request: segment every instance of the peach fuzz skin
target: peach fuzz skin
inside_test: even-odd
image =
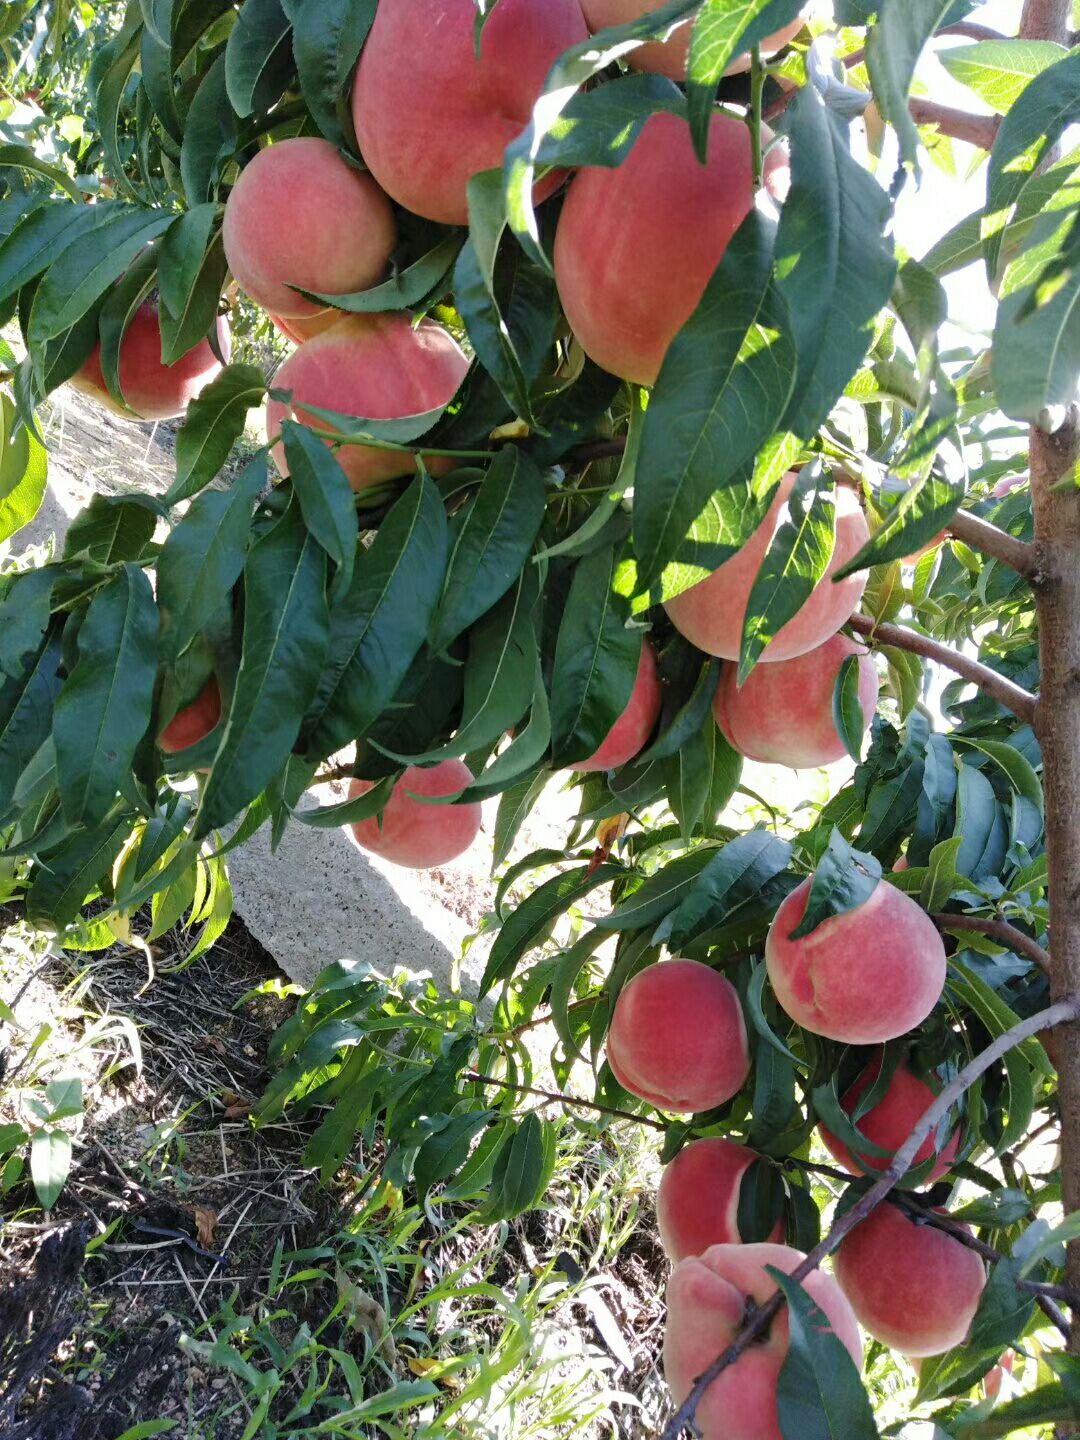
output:
[[[732,661],[739,658],[745,610],[754,584],[773,537],[785,518],[785,506],[797,479],[793,471],[783,478],[775,497],[760,526],[741,549],[704,580],[665,603],[668,615],[681,634],[703,652]],[[865,589],[867,572],[859,572],[836,584],[831,577],[858,553],[869,538],[868,526],[854,492],[839,487],[836,494],[837,522],[834,552],[828,570],[801,610],[780,630],[762,654],[760,663],[767,664],[793,659],[815,649],[838,632],[856,610]]]
[[[568,187],[556,235],[554,254],[556,283],[568,323],[587,354],[605,370],[645,386],[655,383],[669,345],[697,306],[730,241],[753,205],[752,153],[748,129],[742,121],[719,114],[711,123],[708,165],[702,166],[695,155],[687,122],[678,116],[661,112],[649,118],[631,152],[619,168],[588,167],[579,171]],[[765,179],[768,190],[783,195],[789,176],[787,155],[777,147],[767,157]]]
[[[864,718],[864,730],[869,727],[876,708],[880,682],[870,653],[845,636],[838,633],[819,647],[793,659],[767,665],[759,664],[742,687],[738,687],[738,668],[733,662],[725,667],[713,704],[715,720],[731,746],[748,759],[798,768],[824,766],[844,758],[848,753],[834,722],[833,697],[836,682],[846,657],[858,655],[859,699]]]
[[[151,421],[173,419],[185,415],[188,405],[222,372],[222,366],[208,341],[203,340],[174,364],[166,366],[162,360],[162,337],[157,306],[148,300],[136,312],[123,336],[120,347],[119,380],[127,408],[118,405],[108,391],[100,364],[100,344],[96,344],[88,359],[70,382],[74,388],[91,397],[121,418]],[[231,335],[227,320],[223,317],[218,320],[217,339],[222,355],[228,360],[231,354]]]
[[[658,720],[662,704],[662,690],[651,645],[644,641],[634,687],[627,706],[597,751],[590,757],[569,767],[578,772],[595,772],[615,769],[629,762],[644,748]]]
[[[158,747],[167,755],[179,754],[198,744],[211,734],[220,722],[222,713],[222,700],[217,680],[211,677],[195,701],[181,710],[163,730],[158,739]]]
[[[738,1227],[738,1207],[743,1176],[756,1158],[754,1152],[718,1136],[697,1140],[684,1147],[664,1170],[657,1194],[657,1216],[660,1235],[666,1254],[673,1265],[690,1256],[699,1256],[713,1245],[741,1243]],[[770,1238],[777,1243],[783,1239],[783,1225],[778,1221]]]
[[[450,334],[436,323],[425,319],[416,327],[406,314],[348,317],[302,345],[284,362],[274,381],[274,389],[293,392],[293,413],[306,423],[325,427],[324,423],[302,409],[305,402],[346,415],[375,420],[395,419],[432,412],[450,403],[468,372],[468,360]],[[411,454],[363,446],[344,446],[336,453],[355,491],[416,472],[416,460]],[[278,437],[282,421],[291,416],[284,404],[270,398],[267,408],[267,438]],[[288,474],[283,444],[276,444],[272,453],[282,475]],[[440,474],[448,467],[432,464],[429,469]]]
[[[369,288],[384,276],[398,237],[391,202],[370,176],[351,167],[328,141],[316,138],[290,138],[263,148],[242,171],[228,198],[222,235],[229,267],[240,288],[261,308],[284,319],[310,317],[326,308],[304,298],[291,285],[319,293],[346,294]]]
[[[819,1126],[820,1137],[835,1160],[851,1174],[862,1174],[865,1170],[880,1171],[885,1169],[893,1155],[903,1144],[939,1093],[902,1063],[897,1067],[882,1098],[865,1114],[855,1122],[856,1127],[869,1142],[889,1152],[886,1156],[868,1154],[860,1161],[823,1125]],[[959,1148],[959,1132],[954,1132],[938,1154],[935,1149],[934,1136],[929,1137],[917,1152],[914,1164],[921,1165],[936,1155],[936,1161],[923,1183],[932,1184],[947,1174]],[[859,1099],[877,1078],[881,1062],[880,1055],[862,1073],[843,1095],[840,1105],[849,1116],[853,1116]]]
[[[608,1063],[617,1081],[625,1090],[662,1110],[674,1113],[701,1113],[721,1105],[741,1089],[750,1070],[746,1026],[737,993],[728,980],[711,968],[696,961],[676,959],[653,964],[637,975],[622,989],[615,1006],[606,1043]]]
[[[943,992],[947,959],[942,940],[932,921],[912,899],[882,879],[867,901],[856,909],[829,918],[803,939],[790,938],[805,913],[812,880],[807,879],[782,902],[766,939],[766,965],[776,998],[789,1017],[808,1031],[845,1043],[859,1045],[881,1043],[907,1033],[928,1017]]]
[[[635,70],[664,75],[680,83],[685,79],[692,26],[689,20],[678,28],[669,40],[647,43],[626,56],[627,63]],[[581,0],[588,25],[593,32],[632,21],[660,9],[668,0]],[[802,28],[803,20],[797,19],[765,39],[761,45],[762,57],[770,58],[786,47]],[[728,66],[726,74],[743,73],[750,68],[750,55],[741,55]]]
[[[477,11],[474,0],[381,0],[362,54],[352,101],[355,129],[365,161],[382,187],[405,208],[428,219],[459,226],[468,222],[467,181],[478,172],[502,166],[505,148],[526,128],[551,66],[566,49],[588,38],[579,0],[500,0],[484,27],[478,61],[474,49]],[[556,174],[537,187],[538,200],[551,193],[562,180]]]
[[[771,1298],[777,1287],[765,1268],[770,1266],[790,1275],[806,1259],[802,1252],[788,1246],[765,1243],[745,1245],[717,1245],[698,1257],[686,1258],[675,1268],[667,1289],[667,1317],[663,1356],[665,1374],[676,1406],[686,1400],[696,1380],[736,1337],[745,1323],[749,1300],[759,1307]],[[703,1440],[781,1440],[777,1401],[777,1385],[789,1346],[789,1320],[786,1308],[780,1311],[762,1340],[748,1347],[706,1390],[696,1414],[696,1423]],[[801,1282],[859,1368],[862,1363],[862,1345],[853,1309],[833,1278],[818,1269]]]
[[[426,869],[449,863],[470,848],[480,831],[482,816],[480,804],[446,805],[427,804],[415,796],[438,797],[456,795],[472,783],[474,777],[462,761],[452,758],[428,769],[413,767],[406,770],[395,786],[381,816],[357,823],[349,827],[355,841],[362,848],[400,866],[416,869]],[[373,782],[356,780],[350,785],[349,799],[359,798],[373,789]]]
[[[925,1357],[942,1353],[964,1342],[981,1297],[986,1278],[982,1259],[956,1239],[929,1224],[917,1222],[895,1204],[883,1203],[843,1239],[834,1259],[836,1278],[862,1326],[876,1339],[908,1356]]]

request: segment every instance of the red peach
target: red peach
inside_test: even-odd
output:
[[[147,300],[135,313],[123,336],[120,347],[119,380],[127,408],[118,405],[108,391],[102,370],[100,344],[96,344],[90,356],[70,383],[121,418],[154,421],[173,419],[185,415],[188,406],[221,372],[222,366],[207,340],[203,340],[179,360],[168,366],[162,362],[162,337],[158,310],[155,303]],[[231,353],[231,337],[227,319],[220,317],[217,324],[218,346],[227,362]]]
[[[745,1245],[716,1245],[699,1257],[686,1258],[675,1268],[667,1289],[667,1320],[664,1342],[664,1371],[676,1405],[686,1400],[696,1380],[739,1334],[751,1309],[766,1303],[778,1289],[766,1268],[772,1267],[790,1275],[806,1259],[802,1252],[787,1246],[765,1243]],[[749,1347],[708,1387],[697,1410],[696,1423],[703,1440],[781,1440],[776,1390],[789,1345],[789,1317],[786,1307],[775,1317],[765,1337]],[[861,1368],[862,1346],[853,1309],[832,1277],[817,1269],[801,1282],[857,1365]]]
[[[578,772],[595,772],[611,770],[626,764],[643,750],[656,724],[662,705],[662,689],[651,644],[644,641],[634,687],[627,706],[597,751],[590,757],[569,767]]]
[[[668,601],[665,607],[675,627],[694,645],[709,654],[732,660],[739,659],[744,617],[750,594],[773,537],[787,517],[786,505],[797,478],[793,472],[785,476],[762,523],[741,549],[701,582]],[[821,646],[845,624],[860,602],[867,581],[867,572],[859,572],[835,584],[831,577],[857,554],[869,538],[869,530],[855,493],[841,487],[836,490],[837,523],[834,553],[827,572],[801,610],[781,629],[760,658],[765,664],[793,659]]]
[[[887,1156],[867,1155],[860,1161],[823,1125],[819,1126],[820,1136],[829,1151],[842,1167],[853,1174],[863,1174],[865,1169],[876,1171],[884,1170],[894,1154],[906,1140],[939,1093],[902,1063],[896,1069],[882,1098],[855,1123],[858,1130],[870,1143],[888,1152]],[[920,1165],[937,1155],[936,1162],[926,1178],[925,1184],[932,1184],[946,1174],[959,1149],[959,1132],[954,1132],[939,1152],[935,1151],[935,1136],[928,1137],[916,1154],[914,1165]],[[842,1097],[841,1106],[847,1114],[853,1117],[860,1097],[873,1085],[880,1071],[882,1060],[880,1055],[861,1074]]]
[[[697,961],[674,959],[651,965],[633,978],[621,991],[615,1005],[606,1044],[608,1062],[617,1081],[626,1090],[662,1110],[677,1113],[700,1113],[722,1105],[742,1088],[749,1070],[749,1052],[744,1018],[737,993],[726,977]]]
[[[678,82],[685,80],[692,24],[689,20],[682,24],[668,40],[648,43],[631,52],[626,58],[629,65],[636,70],[664,75]],[[624,24],[660,9],[668,0],[581,0],[588,26],[594,33],[602,29]],[[771,57],[787,46],[802,28],[803,20],[797,19],[761,42],[762,56]],[[726,74],[743,73],[751,67],[749,54],[737,57],[727,68]]]
[[[765,953],[769,977],[780,1005],[795,1022],[811,1032],[849,1044],[864,1045],[888,1041],[912,1030],[928,1016],[943,993],[947,959],[941,937],[931,920],[913,899],[883,880],[875,888],[869,899],[855,909],[827,919],[806,937],[791,939],[805,912],[812,881],[808,878],[782,902],[767,936]]]
[[[416,325],[404,314],[347,317],[302,346],[284,362],[274,381],[274,389],[293,392],[293,410],[270,398],[267,410],[267,438],[277,437],[283,420],[294,415],[324,429],[326,424],[302,409],[305,403],[361,419],[386,420],[425,414],[450,404],[466,375],[470,364],[450,334],[435,322],[425,320]],[[416,472],[416,460],[411,454],[364,446],[342,446],[337,455],[355,491]],[[283,445],[277,444],[272,452],[280,472],[288,474]]]
[[[198,744],[213,732],[220,722],[222,713],[222,701],[219,686],[215,677],[211,677],[194,702],[179,711],[159,735],[158,746],[167,755],[178,754]]]
[[[1005,1373],[1012,1374],[1014,1370],[1015,1359],[1014,1352],[1008,1351],[1002,1355],[998,1365],[985,1376],[982,1383],[983,1391],[986,1398],[995,1400],[999,1395],[1004,1381]]]
[[[618,168],[582,168],[568,188],[556,234],[554,257],[556,282],[568,323],[587,354],[599,365],[617,376],[649,386],[655,382],[669,345],[696,308],[733,235],[754,206],[751,145],[746,125],[731,116],[717,115],[711,123],[708,165],[699,164],[685,119],[665,112],[650,116],[630,154]],[[782,193],[788,177],[788,160],[782,149],[771,150],[766,163],[766,183],[775,193]]]
[[[429,768],[409,767],[396,783],[380,817],[364,820],[349,827],[356,842],[360,847],[400,866],[417,869],[427,869],[443,865],[459,857],[472,845],[480,830],[482,815],[481,804],[432,805],[417,797],[442,797],[460,794],[475,778],[461,760],[451,759]],[[359,798],[373,789],[373,782],[354,780],[349,788],[349,799]]]
[[[859,694],[866,729],[872,720],[880,687],[873,660],[867,651],[840,633],[819,647],[791,660],[758,665],[740,689],[736,664],[726,665],[714,701],[714,716],[730,745],[750,760],[787,765],[793,768],[824,766],[842,758],[848,753],[834,722],[833,697],[837,678],[847,656],[858,655]]]
[[[837,1280],[863,1327],[877,1340],[908,1356],[922,1357],[939,1354],[963,1343],[977,1309],[987,1279],[981,1258],[951,1235],[912,1216],[898,1206],[885,1201],[844,1238],[834,1261]]]
[[[700,1256],[713,1245],[741,1243],[738,1225],[738,1209],[743,1176],[756,1159],[754,1152],[723,1138],[709,1137],[686,1145],[664,1170],[657,1194],[657,1218],[661,1239],[668,1258],[674,1265],[689,1256]],[[784,1226],[779,1220],[772,1233],[772,1241],[783,1240]]]
[[[223,230],[225,251],[232,274],[245,293],[262,308],[283,318],[312,316],[325,308],[302,297],[290,285],[318,293],[346,294],[367,288],[383,277],[397,241],[397,227],[390,201],[370,176],[351,167],[332,144],[321,138],[290,138],[263,148],[241,173],[227,200]]]
[[[551,66],[567,48],[588,38],[579,0],[500,0],[485,23],[478,58],[475,49],[476,6],[473,0],[381,0],[361,58],[352,102],[354,123],[362,154],[378,182],[399,204],[428,219],[461,226],[468,222],[467,184],[474,174],[502,166],[505,148],[526,128]],[[561,180],[554,175],[537,188],[538,199],[550,194]]]

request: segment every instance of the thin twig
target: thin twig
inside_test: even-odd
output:
[[[1011,1050],[1040,1031],[1080,1018],[1080,998],[1074,997],[1057,1003],[1011,1028],[965,1066],[930,1105],[880,1178],[837,1220],[832,1229],[790,1276],[800,1284],[838,1247],[847,1234],[871,1214],[910,1169],[920,1148],[963,1095],[988,1069]],[[676,1440],[687,1426],[692,1425],[701,1400],[711,1384],[738,1359],[755,1340],[766,1333],[785,1302],[779,1290],[757,1310],[736,1338],[696,1381],[689,1394],[661,1433],[661,1440]]]
[[[1051,956],[1038,942],[1004,920],[979,917],[965,914],[935,914],[930,917],[939,928],[978,933],[998,941],[1006,948],[1029,959],[1049,975],[1051,967]]]
[[[461,1079],[475,1083],[499,1087],[519,1094],[535,1096],[551,1103],[557,1103],[585,1109],[598,1113],[627,1120],[660,1131],[667,1131],[665,1123],[632,1112],[560,1093],[545,1090],[498,1079],[472,1071],[462,1073]]]
[[[921,656],[952,670],[963,678],[975,684],[985,693],[1027,723],[1033,723],[1036,715],[1037,697],[980,662],[915,631],[886,622],[878,622],[867,616],[856,615],[850,620],[851,627],[873,645],[899,648]]]

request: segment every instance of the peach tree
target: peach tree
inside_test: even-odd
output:
[[[1069,0],[1026,0],[1007,35],[957,0],[242,0],[129,0],[125,8],[19,0],[0,19],[10,78],[0,143],[0,307],[4,322],[0,538],[17,546],[48,485],[43,416],[71,383],[124,422],[179,420],[170,489],[94,498],[54,553],[7,558],[0,576],[0,816],[6,889],[31,922],[76,951],[155,939],[183,920],[197,957],[229,920],[228,854],[262,829],[350,827],[359,846],[406,866],[439,866],[476,841],[482,803],[493,802],[497,897],[476,944],[485,961],[479,1004],[341,960],[328,968],[274,1040],[275,1077],[255,1117],[319,1116],[307,1157],[332,1182],[361,1134],[383,1138],[379,1177],[502,1222],[542,1203],[566,1125],[645,1126],[665,1166],[657,1213],[673,1271],[664,1362],[675,1402],[667,1437],[874,1436],[859,1339],[922,1360],[915,1416],[957,1440],[1080,1421],[1074,1306],[1080,1293],[1080,445],[1079,163],[1080,67]],[[518,835],[542,795],[570,790],[576,816],[559,846],[522,856]],[[273,375],[232,346],[236,315],[271,316],[289,353]],[[942,218],[918,190],[929,164],[953,176],[957,214]],[[925,95],[923,58],[937,56],[967,110]],[[949,323],[960,272],[980,287],[979,325]],[[91,121],[64,129],[56,89],[75,84]],[[266,439],[240,469],[229,460],[256,410]],[[922,244],[908,254],[893,229],[914,206]],[[536,1083],[537,1040],[547,1033],[554,1082]],[[1026,1360],[1000,1399],[1002,1353]]]

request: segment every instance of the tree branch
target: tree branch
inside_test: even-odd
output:
[[[1049,954],[1038,942],[1004,920],[977,917],[965,914],[935,914],[930,917],[939,928],[983,934],[999,942],[1006,948],[1030,960],[1042,969],[1048,976],[1051,972],[1051,959]]]
[[[1013,1026],[967,1064],[936,1098],[878,1180],[836,1222],[831,1230],[790,1277],[801,1284],[837,1248],[846,1235],[873,1212],[910,1169],[921,1146],[961,1097],[989,1068],[1018,1045],[1041,1031],[1080,1018],[1080,997],[1072,996]],[[692,1424],[702,1397],[716,1378],[732,1365],[757,1338],[765,1334],[785,1302],[779,1290],[757,1310],[733,1342],[696,1381],[689,1395],[662,1431],[661,1440],[677,1440],[684,1428]]]
[[[465,1081],[502,1088],[519,1094],[535,1096],[551,1103],[557,1103],[589,1110],[593,1112],[627,1120],[663,1132],[668,1128],[663,1122],[628,1111],[560,1093],[523,1085],[484,1075],[474,1071],[465,1071],[461,1077]]]
[[[951,535],[973,549],[1001,561],[1022,576],[1033,581],[1037,573],[1035,546],[1015,538],[1003,530],[969,511],[958,511],[946,527]]]
[[[1000,117],[992,115],[986,116],[976,115],[931,101],[915,97],[910,100],[909,107],[912,118],[916,124],[926,126],[933,125],[940,133],[987,151],[993,148],[1000,126]]]
[[[865,637],[872,645],[893,647],[914,653],[952,670],[963,678],[977,685],[981,690],[1027,723],[1034,723],[1038,698],[980,662],[915,631],[886,622],[876,622],[869,617],[856,615],[849,622],[856,633]]]

